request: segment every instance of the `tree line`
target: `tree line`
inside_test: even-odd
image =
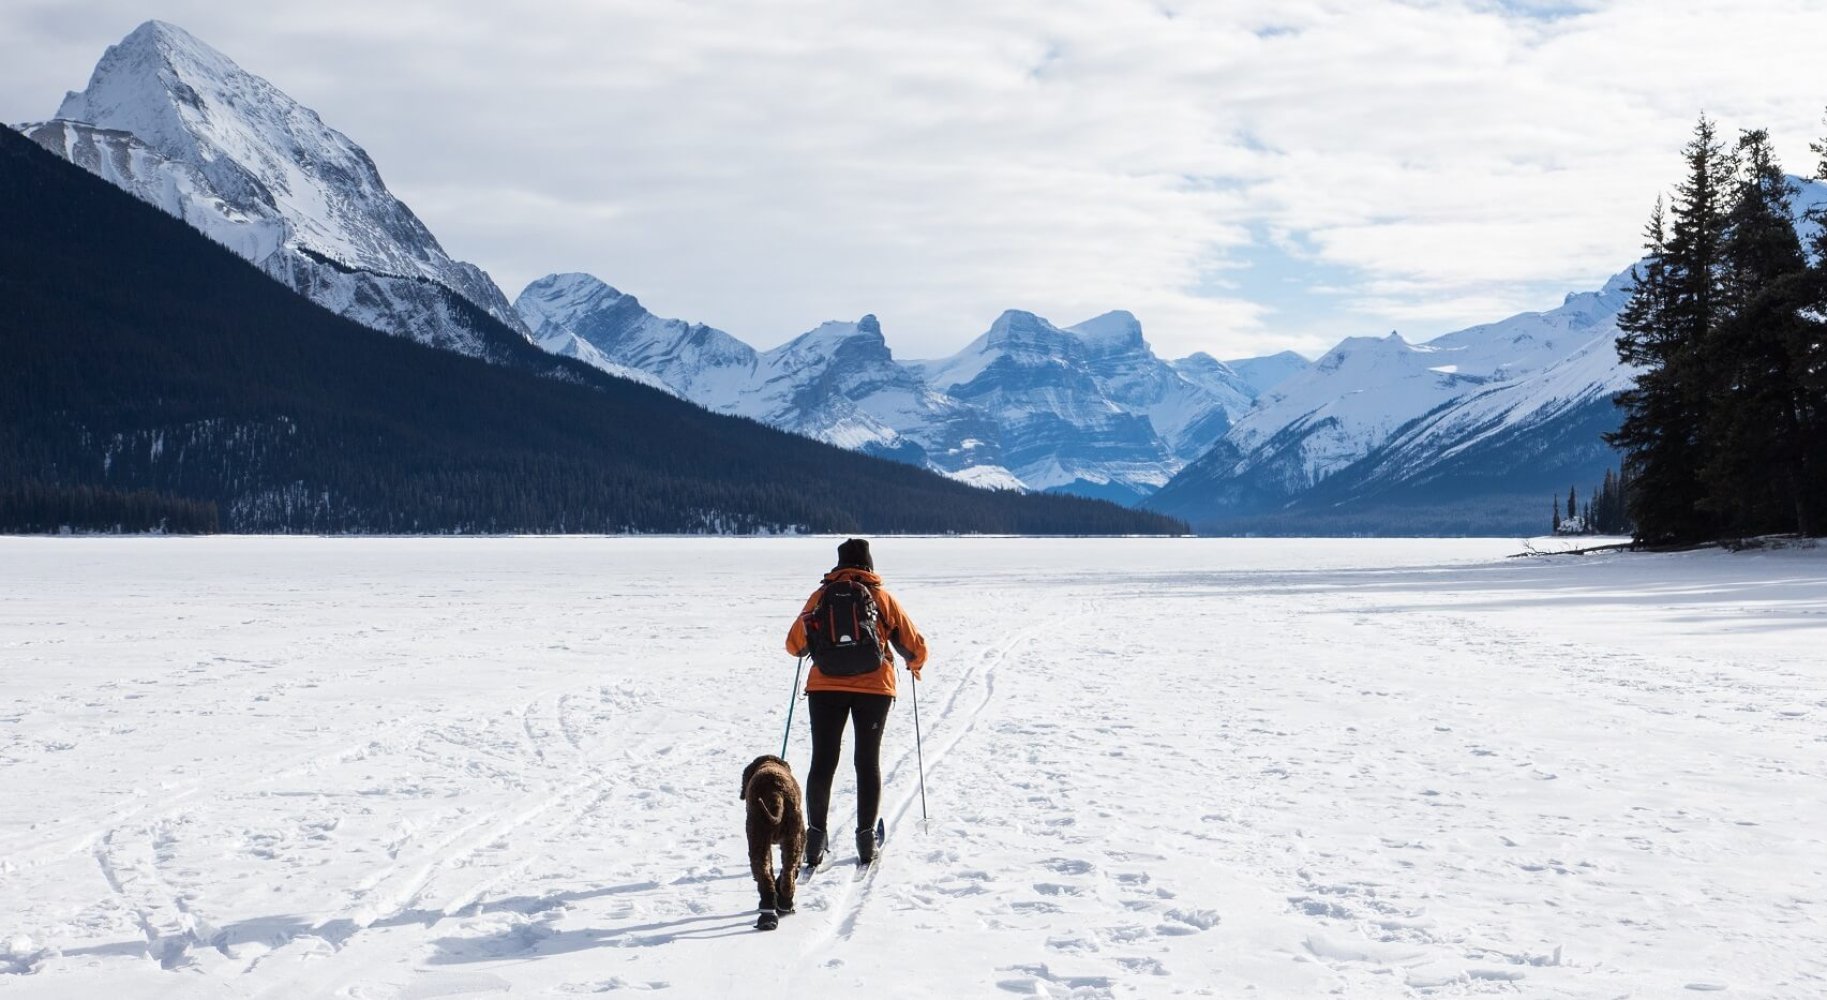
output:
[[[1810,207],[1798,228],[1795,214],[1797,189],[1780,166],[1767,130],[1745,130],[1728,146],[1714,122],[1702,116],[1682,152],[1686,174],[1666,204],[1659,198],[1645,229],[1646,258],[1637,270],[1631,296],[1620,318],[1619,358],[1640,370],[1633,385],[1616,398],[1625,413],[1620,428],[1605,439],[1624,453],[1627,514],[1641,543],[1672,544],[1772,533],[1820,534],[1827,516],[1827,206]],[[1827,180],[1827,140],[1810,147],[1822,157],[1814,176]]]
[[[54,485],[32,480],[0,486],[0,529],[22,533],[119,533],[206,534],[216,532],[220,524],[215,503],[174,496],[145,489],[122,490],[86,485]]]

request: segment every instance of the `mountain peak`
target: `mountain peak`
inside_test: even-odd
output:
[[[1145,346],[1141,324],[1133,314],[1125,310],[1113,310],[1068,328],[1070,332],[1075,333],[1090,346],[1104,350],[1139,348]]]
[[[219,75],[224,71],[240,71],[238,67],[224,55],[176,24],[154,19],[142,23],[108,51],[103,58],[104,65],[111,59],[125,66],[129,61],[138,62],[150,58],[174,67],[184,66],[217,70]]]
[[[226,57],[201,41],[180,26],[159,19],[149,19],[137,27],[122,40],[119,47],[126,49],[149,47],[167,53],[201,54],[225,61]]]
[[[184,174],[184,181],[237,217],[282,230],[279,240],[259,240],[263,252],[253,260],[271,273],[300,275],[326,267],[346,273],[365,271],[384,281],[429,279],[475,304],[523,335],[526,331],[498,288],[477,268],[451,259],[421,221],[386,189],[371,158],[348,137],[326,125],[315,112],[176,25],[157,20],[145,22],[103,53],[84,91],[67,95],[57,114],[58,119],[127,135],[171,164],[167,172]],[[422,324],[388,319],[390,307],[362,314],[388,328],[414,335]],[[336,293],[339,303],[375,297]],[[300,288],[321,286],[319,279],[299,277]]]
[[[550,274],[531,282],[523,293],[538,291],[541,295],[573,297],[597,296],[614,298],[631,297],[591,274],[580,272],[564,272]]]
[[[1004,310],[993,323],[981,342],[984,347],[1003,348],[1014,346],[1029,346],[1067,342],[1073,339],[1045,319],[1031,312],[1017,309]]]
[[[873,314],[868,314],[856,321],[829,320],[791,340],[769,354],[784,356],[808,350],[821,356],[826,352],[854,342],[868,345],[883,357],[888,357],[889,353],[879,322]]]
[[[198,86],[214,91],[224,82],[251,76],[226,56],[172,23],[149,19],[105,51],[84,91],[67,94],[55,117],[130,130],[151,142],[143,127],[166,117],[167,109],[182,107],[207,118],[206,101]]]
[[[513,307],[538,340],[550,339],[556,332],[568,332],[582,317],[614,307],[627,314],[645,315],[645,311],[634,297],[625,294],[590,274],[577,272],[550,274],[529,283],[513,302]]]
[[[494,332],[481,332],[450,299],[450,294],[486,311],[523,338],[527,332],[497,287],[479,268],[449,258],[422,222],[386,189],[370,156],[312,111],[175,24],[147,20],[102,54],[84,90],[66,95],[54,119],[30,131],[39,145],[187,221],[300,293],[364,325],[466,353],[478,353]]]

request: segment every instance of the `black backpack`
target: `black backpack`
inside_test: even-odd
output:
[[[854,676],[872,672],[880,668],[884,660],[879,609],[871,589],[866,585],[850,580],[837,580],[825,584],[817,604],[803,616],[807,649],[815,666],[828,676]]]

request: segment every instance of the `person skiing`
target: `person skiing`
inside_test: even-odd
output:
[[[808,599],[786,638],[786,652],[796,657],[811,655],[814,661],[805,686],[812,737],[812,755],[806,782],[808,829],[805,850],[805,865],[816,868],[828,848],[827,814],[846,721],[853,722],[855,734],[854,762],[858,787],[857,840],[859,864],[866,865],[874,860],[881,782],[879,755],[883,731],[896,691],[893,650],[902,654],[916,683],[927,658],[926,640],[875,572],[867,539],[851,538],[837,546],[837,563]]]

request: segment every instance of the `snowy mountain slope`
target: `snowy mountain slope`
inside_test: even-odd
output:
[[[554,355],[576,359],[607,373],[652,387],[676,396],[678,392],[657,377],[644,371],[617,364],[610,360],[591,344],[569,331],[560,331],[548,337],[534,341],[539,347]]]
[[[1187,374],[1180,365],[1159,359],[1145,339],[1139,321],[1127,311],[1114,311],[1068,328],[1086,344],[1091,372],[1106,396],[1123,408],[1144,414],[1178,460],[1185,461],[1197,457],[1228,429],[1232,416],[1249,408],[1254,396],[1227,366],[1205,367],[1194,365],[1198,377]]]
[[[215,194],[208,178],[188,163],[172,160],[130,133],[74,121],[58,120],[18,126],[20,131],[51,152],[195,227],[244,258],[259,261],[277,250],[285,241],[287,228],[283,221],[271,216],[247,212]]]
[[[1290,379],[1248,413],[1212,449],[1181,473],[1165,497],[1158,495],[1151,503],[1178,503],[1183,492],[1198,495],[1207,490],[1223,490],[1222,499],[1213,498],[1217,507],[1270,508],[1316,485],[1320,480],[1369,453],[1407,420],[1464,392],[1474,378],[1431,369],[1439,362],[1438,353],[1404,341],[1394,334],[1385,338],[1349,338],[1329,352],[1309,371]]]
[[[1410,344],[1395,333],[1383,338],[1350,338],[1261,399],[1252,412],[1240,420],[1227,439],[1246,454],[1259,450],[1271,439],[1290,430],[1310,432],[1294,456],[1276,449],[1258,459],[1299,468],[1313,482],[1378,448],[1397,427],[1447,401],[1464,396],[1485,385],[1520,378],[1550,366],[1600,336],[1615,336],[1615,317],[1628,297],[1629,270],[1615,277],[1599,292],[1570,295],[1560,308],[1522,315],[1449,334],[1423,344]]]
[[[310,298],[368,326],[471,354],[488,355],[490,334],[465,324],[443,296],[454,292],[524,336],[526,329],[499,290],[480,268],[451,259],[417,217],[387,190],[368,154],[305,107],[176,26],[151,20],[105,51],[85,90],[67,95],[53,120],[20,127],[39,144],[184,219]]]
[[[1393,482],[1427,483],[1439,477],[1439,467],[1480,450],[1490,451],[1494,442],[1526,438],[1531,428],[1541,428],[1597,402],[1610,411],[1614,395],[1630,385],[1635,371],[1619,364],[1615,351],[1616,325],[1608,323],[1599,328],[1600,334],[1569,357],[1532,376],[1504,382],[1474,392],[1411,422],[1390,438],[1353,477],[1353,487],[1362,490]]]
[[[1220,399],[1226,401],[1227,411],[1234,416],[1246,410],[1263,391],[1233,363],[1221,361],[1204,352],[1197,352],[1188,356],[1168,363],[1179,375]]]
[[[1062,329],[1031,313],[1011,309],[998,318],[988,331],[951,358],[921,365],[933,387],[990,415],[1001,429],[1004,464],[1031,488],[1088,493],[1114,499],[1136,499],[1163,485],[1180,463],[1167,440],[1154,427],[1142,406],[1131,409],[1111,398],[1099,376],[1108,373],[1122,378],[1122,369],[1095,363],[1123,353],[1122,347]]]
[[[733,411],[835,443],[925,465],[952,475],[973,469],[977,478],[995,478],[989,470],[1003,468],[997,428],[983,412],[933,390],[916,372],[894,359],[875,316],[869,315],[853,323],[829,322],[763,354],[758,381],[740,396]]]
[[[898,429],[858,405],[856,400],[879,388],[900,389],[905,373],[892,362],[876,320],[871,314],[854,323],[831,320],[760,356],[754,380],[717,406],[846,447],[880,453],[894,453],[904,446]]]
[[[1239,377],[1251,390],[1252,398],[1266,394],[1288,378],[1310,367],[1311,363],[1304,357],[1292,351],[1284,351],[1273,355],[1221,362]],[[1212,360],[1207,355],[1196,354],[1176,364],[1182,364],[1203,358],[1206,362]]]
[[[1284,512],[1284,528],[1296,520],[1332,531],[1363,531],[1448,534],[1526,534],[1541,530],[1545,497],[1559,497],[1570,485],[1589,490],[1618,465],[1619,455],[1602,439],[1620,420],[1612,396],[1631,382],[1631,372],[1617,365],[1611,334],[1595,339],[1571,357],[1534,376],[1504,382],[1450,402],[1400,428],[1383,446],[1295,499]]]
[[[1348,338],[1310,367],[1291,376],[1262,398],[1207,455],[1201,456],[1148,503],[1156,509],[1184,511],[1205,522],[1281,511],[1323,482],[1388,447],[1378,479],[1388,480],[1488,438],[1496,428],[1538,424],[1589,400],[1625,379],[1609,346],[1616,337],[1615,317],[1627,299],[1631,271],[1615,276],[1600,291],[1570,295],[1561,306],[1455,332],[1423,344],[1410,344],[1399,336]]]
[[[582,359],[596,364],[599,358],[614,366],[647,373],[678,396],[717,410],[753,377],[759,357],[752,348],[726,333],[706,326],[655,317],[634,298],[587,274],[552,274],[530,283],[514,301],[514,309],[533,334],[535,341],[552,348],[570,348],[572,337],[590,347],[595,354],[581,354]]]

